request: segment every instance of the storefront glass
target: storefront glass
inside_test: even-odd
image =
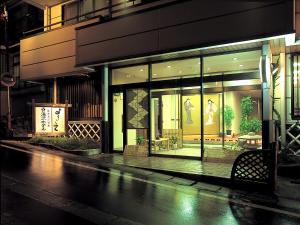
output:
[[[112,85],[118,85],[132,83],[136,83],[145,82],[149,80],[148,77],[148,65],[141,65],[137,66],[127,67],[115,69],[112,70]]]
[[[241,52],[203,57],[203,66],[201,66],[201,57],[193,58],[114,69],[112,71],[112,86],[123,91],[113,93],[114,97],[113,110],[113,124],[118,123],[123,125],[113,125],[114,143],[114,150],[121,150],[130,145],[141,145],[146,146],[151,154],[193,157],[201,157],[205,160],[209,161],[228,162],[232,163],[238,154],[248,149],[260,149],[262,140],[261,133],[262,106],[261,87],[261,82],[259,78],[259,62],[261,51]],[[117,141],[120,137],[123,141]]]
[[[170,61],[160,63],[156,63],[152,65],[152,69],[151,80],[153,81],[162,80],[179,79],[183,78],[200,77],[200,58],[191,58],[193,59],[189,59]]]

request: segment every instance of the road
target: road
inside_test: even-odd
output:
[[[233,191],[223,193],[208,191],[201,191],[180,185],[173,184],[156,180],[149,180],[146,176],[127,173],[113,169],[99,168],[89,165],[71,161],[56,155],[38,151],[32,152],[14,148],[1,147],[1,224],[32,225],[68,225],[78,224],[87,225],[91,224],[122,225],[148,224],[153,225],[187,225],[198,224],[212,225],[257,224],[282,224],[287,225],[300,224],[300,213],[296,210],[281,208],[269,203],[255,203],[237,198]]]

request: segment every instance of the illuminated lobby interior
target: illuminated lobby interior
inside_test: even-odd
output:
[[[232,152],[236,155],[248,149],[261,149],[262,92],[261,81],[259,73],[259,66],[261,54],[260,49],[246,51],[232,52],[222,54],[163,61],[147,64],[142,64],[124,67],[116,67],[111,70],[111,87],[113,142],[113,150],[117,152],[123,152],[126,145],[138,145],[143,146],[149,150],[151,155],[156,155],[204,158],[223,159],[227,152]]]

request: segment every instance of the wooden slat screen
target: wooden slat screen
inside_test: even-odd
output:
[[[102,107],[101,98],[101,76],[98,74],[93,74],[88,77],[70,77],[60,78],[59,81],[60,102],[64,102],[67,99],[72,106],[69,110],[69,120],[99,120],[102,116],[102,112],[101,105]]]

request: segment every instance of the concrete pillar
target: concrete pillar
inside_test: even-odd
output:
[[[109,103],[108,89],[109,83],[109,69],[107,65],[103,65],[105,66],[102,66],[102,82],[101,86],[102,90],[102,152],[107,153],[109,152],[109,120],[108,122],[109,114],[109,107],[108,109]]]
[[[280,53],[280,60],[279,64],[280,68],[279,67],[280,79],[280,107],[281,129],[281,148],[283,148],[286,144],[286,57],[285,53]]]
[[[270,47],[267,43],[262,46],[262,60],[260,68],[260,72],[263,80],[262,87],[263,110],[262,127],[263,145],[262,144],[263,149],[267,149],[270,147],[269,144],[274,142],[275,140],[275,133],[274,124],[272,120],[272,97],[273,99],[272,82],[271,65],[272,56],[271,52]]]

